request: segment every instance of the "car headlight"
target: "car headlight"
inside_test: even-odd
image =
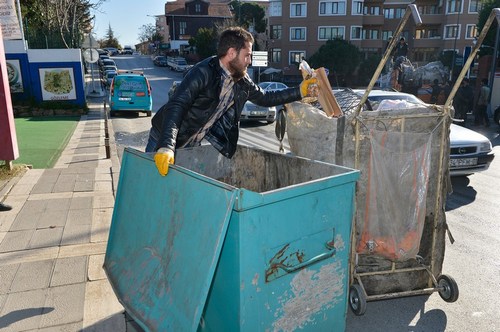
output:
[[[490,141],[486,142],[484,142],[480,144],[479,148],[479,152],[490,152],[492,150],[492,146]]]

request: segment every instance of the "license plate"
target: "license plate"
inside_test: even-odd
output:
[[[250,114],[253,115],[260,115],[258,116],[262,115],[265,115],[266,112],[262,111],[251,111]]]
[[[121,97],[120,96],[119,101],[129,101],[132,99],[130,98],[125,98]]]
[[[457,159],[450,159],[450,167],[456,167],[473,166],[477,165],[478,158],[459,158]]]
[[[121,92],[120,95],[120,97],[131,97],[133,94],[133,92]]]

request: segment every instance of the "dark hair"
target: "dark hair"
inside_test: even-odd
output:
[[[488,85],[488,79],[487,78],[483,78],[481,82],[485,85]]]
[[[217,50],[217,56],[220,58],[226,55],[229,49],[230,48],[235,48],[238,52],[245,47],[247,42],[252,43],[254,42],[254,38],[249,32],[244,29],[240,27],[229,27],[222,32],[220,36],[218,45]]]
[[[400,41],[405,41],[405,39],[406,38],[402,37],[401,36]]]

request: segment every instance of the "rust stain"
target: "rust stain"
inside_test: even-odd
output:
[[[269,261],[269,263],[270,267],[266,270],[265,279],[266,283],[269,282],[269,278],[275,273],[278,271],[278,266],[283,264],[284,262],[287,258],[281,259],[283,256],[286,250],[289,248],[290,244],[286,244],[283,248],[278,251]]]

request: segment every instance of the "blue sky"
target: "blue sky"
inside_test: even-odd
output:
[[[139,43],[138,37],[139,33],[139,29],[142,25],[155,23],[155,19],[146,15],[159,15],[164,14],[164,10],[165,0],[108,0],[100,7],[100,12],[96,11],[92,13],[95,15],[94,30],[94,35],[98,40],[104,37],[110,24],[116,38],[121,45],[134,45]]]

